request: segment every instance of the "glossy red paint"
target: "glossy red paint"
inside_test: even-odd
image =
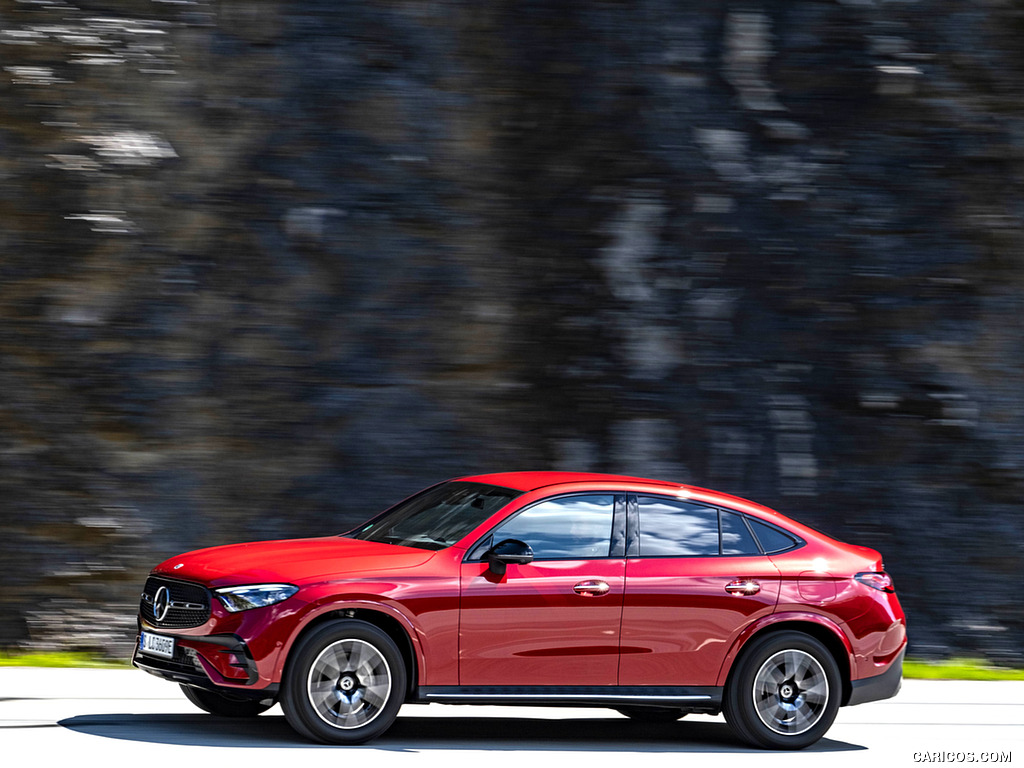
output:
[[[287,692],[289,662],[308,638],[327,625],[373,625],[393,639],[409,677],[408,700],[471,700],[482,689],[501,700],[542,703],[546,695],[576,696],[578,690],[603,692],[602,703],[628,694],[651,706],[667,694],[682,707],[716,712],[727,695],[745,650],[772,633],[799,633],[826,643],[847,691],[859,688],[857,702],[894,694],[906,641],[905,620],[895,593],[871,587],[885,580],[856,580],[855,574],[882,572],[881,556],[875,550],[841,543],[759,504],[707,489],[632,477],[586,473],[532,472],[468,476],[428,490],[468,487],[507,489],[507,500],[483,515],[489,496],[464,507],[471,516],[453,540],[435,541],[441,534],[393,543],[352,537],[373,537],[381,515],[348,535],[243,544],[197,550],[165,561],[152,570],[153,584],[188,585],[209,595],[209,609],[196,626],[179,627],[155,619],[158,595],[147,593],[139,619],[140,631],[175,639],[175,660],[136,651],[134,662],[151,673],[191,685],[273,699]],[[784,530],[795,544],[784,551],[735,555],[641,557],[635,548],[638,520],[627,511],[637,497],[688,501],[742,515]],[[615,508],[607,556],[539,558],[507,565],[502,574],[481,557],[493,529],[543,501],[581,498],[579,494],[615,497]],[[298,591],[279,602],[232,613],[216,596],[217,589],[254,585],[293,585]],[[318,734],[315,720],[297,728],[328,740],[354,740],[347,734]],[[393,509],[415,507],[419,494]]]
[[[760,618],[771,615],[779,598],[779,573],[767,557],[753,557],[677,558],[636,558],[628,561],[626,572],[627,589],[622,619],[621,644],[631,650],[621,658],[619,683],[623,685],[715,685],[728,652],[744,628]],[[754,595],[730,594],[725,588],[734,582],[750,580],[760,587]]]
[[[157,566],[153,571],[174,578],[204,583],[212,588],[286,580],[307,581],[337,576],[339,562],[344,562],[345,573],[366,574],[385,568],[390,572],[416,567],[431,558],[432,553],[424,550],[396,550],[394,546],[333,536],[327,537],[247,543],[198,550],[172,558]]]
[[[808,545],[799,549],[770,557],[783,574],[777,614],[808,612],[826,617],[839,627],[851,650],[851,680],[873,677],[881,673],[906,646],[905,617],[895,593],[886,593],[863,584],[852,577],[858,572],[882,571],[882,557],[876,550],[833,541],[824,535],[800,526]]]
[[[675,483],[621,475],[612,475],[599,473],[544,471],[534,472],[508,472],[479,475],[461,478],[463,480],[500,486],[523,491],[547,491],[551,493],[574,489],[617,488],[629,487],[650,489],[654,486],[670,493],[686,486]]]
[[[462,565],[462,601],[460,643],[460,685],[584,685],[615,686],[618,682],[619,632],[622,610],[625,563],[619,558],[510,565],[505,577],[497,578],[480,562],[469,562]],[[575,585],[590,581],[607,583],[609,591],[587,597],[573,591]]]
[[[404,628],[416,653],[420,685],[453,685],[458,683],[458,570],[462,552],[430,552],[332,537],[328,540],[316,539],[261,543],[226,548],[227,567],[219,557],[220,547],[172,558],[154,569],[154,573],[202,582],[212,588],[250,583],[307,582],[300,594],[276,606],[230,614],[217,599],[213,600],[210,619],[199,627],[173,631],[188,646],[199,647],[185,638],[232,634],[245,642],[258,670],[258,682],[250,686],[236,676],[214,682],[230,687],[264,688],[281,680],[288,652],[302,631],[321,617],[343,610],[370,610],[393,619]],[[261,565],[248,567],[240,577],[232,574],[229,567],[237,565],[242,547],[253,555]],[[308,542],[316,555],[310,563],[299,563],[294,571],[296,547]],[[167,634],[166,630],[141,619],[142,630]],[[332,556],[333,573],[324,572],[325,552]],[[186,564],[181,569],[173,570],[180,563]]]

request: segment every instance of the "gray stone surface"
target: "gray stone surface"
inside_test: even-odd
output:
[[[654,474],[747,495],[839,536],[881,549],[910,615],[913,650],[920,655],[972,654],[1021,663],[1024,440],[1022,301],[1022,18],[1015,4],[944,2],[472,2],[296,1],[0,0],[0,482],[5,588],[0,594],[0,645],[103,645],[130,632],[132,604],[148,566],[180,550],[227,541],[339,531],[426,483],[477,470],[560,467]]]

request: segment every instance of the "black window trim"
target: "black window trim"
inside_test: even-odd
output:
[[[743,514],[747,521],[747,525],[756,542],[764,555],[769,557],[793,551],[806,545],[806,540],[791,531],[772,522],[756,516]],[[767,551],[757,536],[753,526],[751,520],[777,531],[794,541],[793,545],[782,549],[774,550],[770,552]]]
[[[739,510],[719,505],[691,499],[680,495],[669,495],[650,492],[627,494],[627,541],[626,558],[631,559],[685,559],[753,557],[758,556],[753,554],[722,554],[722,513],[726,512],[738,515],[742,519],[759,551],[760,556],[769,557],[798,549],[806,545],[806,541],[794,533],[771,522]],[[639,496],[663,499],[688,503],[718,511],[718,521],[719,553],[714,555],[642,555],[639,550]],[[784,549],[767,552],[754,530],[750,520],[755,520],[759,523],[776,530],[794,541],[793,545]]]

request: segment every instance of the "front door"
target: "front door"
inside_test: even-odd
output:
[[[622,537],[614,535],[617,518],[624,530],[624,498],[608,492],[560,496],[544,500],[521,510],[498,526],[461,566],[460,685],[467,686],[604,686],[617,684],[619,632],[623,600],[625,565]],[[530,544],[535,558],[528,564],[509,564],[504,576],[497,576],[480,557],[484,549],[510,537]]]

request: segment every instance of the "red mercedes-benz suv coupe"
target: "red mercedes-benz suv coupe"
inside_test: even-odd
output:
[[[142,592],[135,666],[179,684],[193,704],[216,715],[255,716],[279,701],[294,730],[321,743],[360,743],[384,733],[404,702],[607,706],[637,720],[674,720],[690,712],[723,713],[735,732],[756,746],[785,749],[806,748],[828,731],[839,707],[892,697],[900,688],[906,637],[904,615],[877,551],[841,543],[755,503],[714,491],[667,482],[611,475],[529,471],[464,477],[425,489],[343,535],[212,547],[171,558],[153,569]]]

